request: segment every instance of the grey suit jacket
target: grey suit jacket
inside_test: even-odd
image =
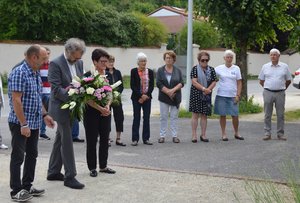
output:
[[[49,65],[48,76],[48,81],[50,82],[51,88],[51,94],[49,104],[49,113],[55,121],[61,122],[65,122],[70,120],[70,113],[68,109],[61,109],[62,104],[67,101],[68,101],[69,97],[68,96],[68,92],[65,88],[69,86],[72,80],[71,71],[70,73],[69,67],[66,60],[64,56],[64,54],[62,54],[62,55],[56,58],[52,61],[51,61]],[[78,77],[82,77],[83,75],[83,64],[82,60],[80,60],[75,63],[76,71],[76,73]]]

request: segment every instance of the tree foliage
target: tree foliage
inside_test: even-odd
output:
[[[198,5],[200,5],[202,14],[209,16],[209,20],[218,27],[222,35],[221,36],[228,48],[232,47],[236,51],[237,63],[240,66],[243,78],[243,87],[242,96],[247,97],[247,51],[252,46],[258,44],[262,47],[265,42],[271,42],[276,41],[276,33],[274,29],[274,26],[281,30],[285,31],[292,30],[296,21],[292,16],[288,15],[287,10],[291,7],[295,7],[295,2],[292,0],[279,0],[275,1],[263,0],[216,0],[212,1],[208,0],[198,0]]]
[[[200,45],[201,49],[217,47],[218,46],[219,38],[219,34],[217,30],[209,23],[204,21],[194,21],[193,24],[193,43],[196,44]],[[180,35],[180,43],[183,49],[186,49],[187,45],[187,25],[181,30]]]
[[[55,41],[64,41],[71,37],[78,37],[84,40],[88,43],[100,44],[104,46],[120,46],[124,47],[137,46],[148,46],[159,45],[164,42],[166,33],[161,24],[156,19],[144,19],[130,13],[120,12],[116,10],[112,5],[104,6],[97,0],[74,0],[70,1],[58,0],[41,0],[43,1],[31,0],[18,1],[10,0],[0,0],[0,40],[7,40],[11,39],[18,40],[36,40],[52,42]],[[141,8],[143,4],[145,8],[151,8],[151,4],[144,2],[136,6]],[[125,7],[132,1],[121,1],[119,4]]]

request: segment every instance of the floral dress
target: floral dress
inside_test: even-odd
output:
[[[189,107],[189,111],[195,113],[199,113],[207,115],[211,115],[212,110],[211,105],[211,94],[209,97],[210,99],[207,99],[207,97],[203,97],[203,93],[202,90],[198,90],[197,88],[192,85],[191,86],[190,94]],[[206,76],[207,82],[207,86],[208,86],[213,82],[217,80],[216,73],[214,69],[215,68],[210,67],[212,71],[208,72],[209,71],[204,72]],[[191,79],[196,78],[198,78],[197,70],[197,66],[193,66],[192,70],[190,75]]]

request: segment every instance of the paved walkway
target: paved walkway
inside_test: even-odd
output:
[[[85,160],[85,144],[79,143],[74,143],[77,171],[77,178],[87,186],[82,190],[73,190],[63,186],[63,182],[50,182],[46,180],[47,165],[55,134],[55,130],[47,130],[48,135],[52,138],[50,141],[40,140],[39,145],[39,154],[34,185],[38,188],[46,188],[46,194],[42,197],[33,199],[32,202],[142,202],[197,202],[204,203],[253,202],[252,197],[245,191],[245,179],[254,180],[271,179],[277,183],[286,181],[280,167],[289,160],[298,161],[300,143],[299,136],[299,123],[287,123],[286,129],[288,141],[284,142],[276,140],[265,142],[261,140],[263,129],[261,114],[254,120],[242,117],[240,124],[241,134],[245,137],[245,141],[233,140],[231,124],[228,122],[227,132],[230,140],[226,143],[221,141],[218,120],[209,120],[207,133],[210,143],[191,143],[190,119],[180,119],[179,137],[181,141],[180,145],[171,142],[171,138],[167,138],[167,142],[163,144],[156,143],[159,136],[159,117],[155,116],[158,109],[158,102],[152,102],[153,115],[151,119],[151,139],[154,143],[153,147],[140,144],[136,147],[129,146],[119,147],[113,143],[109,153],[109,166],[117,171],[115,175],[101,174],[95,178],[90,177]],[[0,150],[0,202],[10,202],[9,173],[10,149],[8,150]],[[129,145],[132,120],[130,100],[124,101],[124,108],[127,115],[125,119],[125,129],[122,140]],[[10,143],[10,136],[5,115],[0,120],[0,130],[5,144]],[[291,198],[291,192],[285,185],[277,184],[278,189],[285,198],[286,202],[294,202]],[[293,104],[298,95],[296,94],[288,97]],[[84,139],[84,131],[81,125],[80,134]],[[154,92],[154,99],[158,94]],[[111,136],[115,137],[114,131]],[[129,92],[124,93],[128,96]]]

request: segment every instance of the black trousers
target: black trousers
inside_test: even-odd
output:
[[[9,127],[11,132],[12,138],[11,144],[12,148],[10,166],[10,186],[12,190],[11,195],[17,194],[20,190],[25,189],[29,191],[31,187],[34,180],[36,163],[36,159],[38,155],[38,147],[39,129],[31,130],[31,136],[27,138],[21,134],[20,125],[13,123],[9,123]],[[21,166],[24,161],[23,171],[23,176],[21,182]],[[24,160],[25,158],[25,163]]]
[[[124,115],[123,109],[122,107],[122,103],[119,104],[121,105],[116,106],[112,106],[114,120],[115,122],[116,132],[123,132]]]
[[[100,112],[97,110],[89,106],[87,106],[84,116],[84,120],[83,122],[85,129],[86,138],[87,144],[86,154],[88,169],[92,170],[97,168],[97,148],[98,138],[99,140],[99,146],[98,150],[99,164],[100,169],[103,169],[107,167],[108,151],[109,148],[108,143],[109,136],[111,129],[111,116],[101,116]]]

